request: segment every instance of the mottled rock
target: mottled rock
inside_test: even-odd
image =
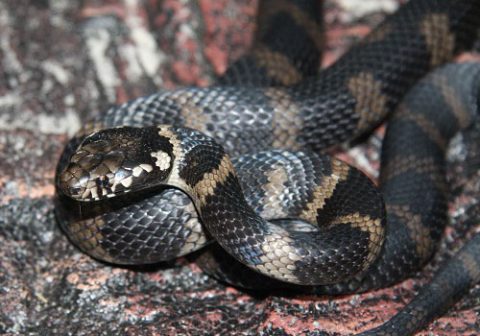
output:
[[[207,85],[248,47],[254,27],[255,0],[147,1],[43,1],[7,0],[0,3],[0,295],[0,334],[81,335],[202,335],[221,334],[225,335],[348,334],[369,328],[390,317],[412,297],[419,286],[427,281],[440,261],[452,253],[475,228],[479,214],[478,202],[480,155],[480,126],[457,137],[450,153],[451,209],[452,225],[447,231],[434,262],[414,278],[392,288],[365,294],[331,298],[276,292],[257,293],[228,287],[206,276],[191,259],[182,258],[168,263],[146,267],[118,267],[93,260],[72,246],[56,224],[53,209],[53,180],[55,164],[68,137],[86,120],[99,114],[111,105],[164,88],[186,85]],[[383,8],[399,1],[381,1],[362,18],[355,9],[328,0],[326,8],[327,48],[323,65],[329,65],[353,42],[368,32],[384,15]],[[480,290],[476,287],[469,296],[421,335],[471,335],[480,333],[478,318]],[[378,169],[378,153],[383,131],[381,127],[366,143],[340,155],[361,168],[375,179]],[[476,57],[464,54],[463,59]]]

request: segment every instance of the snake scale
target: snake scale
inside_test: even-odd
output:
[[[171,259],[203,247],[213,238],[215,242],[199,259],[210,274],[240,286],[251,287],[261,283],[271,286],[291,286],[316,293],[337,294],[366,291],[391,285],[407,277],[431,258],[447,221],[445,150],[449,140],[456,132],[469,126],[475,117],[480,81],[479,64],[447,65],[414,85],[431,69],[449,61],[457,52],[470,48],[480,25],[480,5],[479,1],[415,0],[404,5],[331,66],[318,72],[322,41],[317,1],[281,1],[261,1],[256,39],[250,52],[231,66],[215,85],[206,88],[190,87],[156,93],[110,109],[103,115],[85,125],[66,146],[58,164],[56,178],[58,219],[65,232],[78,247],[95,258],[121,264],[148,263]],[[480,238],[478,234],[450,261],[412,303],[385,324],[363,334],[406,335],[414,333],[448,308],[480,278]],[[322,154],[328,148],[367,134],[393,112],[383,145],[380,190],[362,173],[340,161]]]

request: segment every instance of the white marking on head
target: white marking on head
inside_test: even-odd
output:
[[[149,164],[141,164],[138,166],[147,172],[151,172],[153,169],[153,167]]]
[[[170,163],[171,159],[167,152],[160,150],[156,152],[152,152],[150,155],[156,159],[155,165],[160,169],[162,170],[166,170],[170,167]]]
[[[90,191],[92,198],[97,199],[99,198],[98,192],[96,187],[92,187],[91,189],[90,187]]]
[[[131,186],[133,181],[133,177],[131,176],[128,177],[120,181],[121,184],[126,188],[130,187]]]
[[[85,189],[81,196],[82,199],[86,199],[89,198],[91,192],[90,189]]]
[[[133,168],[132,173],[133,176],[136,177],[140,176],[143,171],[142,167],[138,166],[137,166]]]
[[[144,171],[148,173],[152,171],[153,169],[153,167],[149,164],[143,163],[133,168],[132,173],[133,177],[139,177]]]

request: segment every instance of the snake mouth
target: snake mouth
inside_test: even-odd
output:
[[[59,177],[59,181],[58,186],[61,192],[65,195],[76,200],[82,201],[83,200],[87,200],[89,199],[84,197],[87,187],[89,178],[85,171],[78,165],[69,164],[69,166],[62,171]]]
[[[86,202],[99,200],[106,197],[113,197],[119,190],[121,185],[124,192],[128,191],[130,181],[126,175],[121,173],[123,170],[119,174],[109,173],[105,175],[97,175],[84,169],[79,164],[71,164],[61,173],[59,186],[61,190],[65,195],[78,201],[82,201]],[[119,183],[115,181],[121,181],[124,183]],[[123,175],[123,178],[119,177]]]
[[[76,159],[68,165],[66,169],[60,174],[60,180],[59,187],[64,194],[69,197],[81,202],[97,201],[117,196],[138,189],[145,181],[148,167],[144,166],[137,166],[129,165],[123,157],[123,153],[114,151],[109,153],[95,153],[94,155],[88,154],[80,159]],[[79,156],[80,151],[75,155]]]

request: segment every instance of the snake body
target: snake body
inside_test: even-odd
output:
[[[310,154],[276,151],[240,157],[237,167],[252,174],[258,171],[273,175],[283,173],[293,184],[290,190],[282,190],[291,197],[280,201],[278,216],[307,220],[321,218],[318,225],[323,226],[322,230],[307,232],[285,229],[263,219],[244,199],[241,186],[229,157],[214,140],[195,130],[165,126],[139,128],[125,127],[104,130],[86,138],[63,173],[60,187],[73,198],[82,201],[99,200],[166,185],[185,191],[192,198],[201,218],[209,232],[223,248],[243,263],[266,275],[285,281],[302,284],[328,284],[337,282],[365,270],[377,256],[383,241],[384,207],[380,194],[366,176],[337,160]],[[312,190],[325,203],[322,209],[306,201]],[[296,172],[295,167],[308,173]]]
[[[333,294],[367,290],[387,286],[404,278],[423,265],[432,255],[446,221],[446,192],[444,152],[449,139],[460,129],[468,126],[473,118],[471,106],[477,106],[471,95],[478,72],[474,66],[462,68],[463,79],[451,88],[452,69],[448,68],[419,84],[421,94],[412,93],[398,106],[408,89],[430,69],[447,61],[456,53],[472,45],[479,24],[480,4],[476,1],[418,0],[404,6],[330,67],[316,75],[317,57],[288,50],[291,41],[307,46],[318,45],[317,22],[307,9],[313,2],[271,2],[251,53],[231,66],[215,87],[185,88],[142,97],[111,110],[85,127],[69,142],[59,162],[56,181],[59,202],[58,213],[63,228],[75,244],[96,258],[119,263],[153,262],[168,259],[204,245],[207,240],[199,219],[219,244],[235,258],[256,271],[285,282],[326,286],[315,287],[314,291]],[[316,154],[332,146],[367,133],[398,107],[386,136],[382,157],[381,187],[387,210],[385,245],[381,250],[384,234],[384,208],[378,193],[363,174],[335,160]],[[401,318],[374,332],[395,335],[412,333],[440,312],[465,286],[451,280],[452,290],[435,310],[421,302],[408,308],[415,321],[407,326]],[[471,262],[453,264],[468,270],[464,278],[474,283],[479,263],[476,244],[460,253]],[[434,96],[451,108],[444,113],[423,108]],[[215,261],[209,264],[218,267],[213,273],[230,280],[232,274]],[[293,18],[285,26],[293,29],[295,34],[285,32],[277,19],[288,14]],[[299,218],[303,223],[287,224],[273,220]],[[464,98],[461,93],[462,83],[471,83]],[[162,189],[165,184],[181,189],[194,200],[178,190]],[[247,193],[246,201],[241,194],[242,188]],[[280,30],[278,39],[271,33]],[[256,75],[248,78],[247,71]]]

